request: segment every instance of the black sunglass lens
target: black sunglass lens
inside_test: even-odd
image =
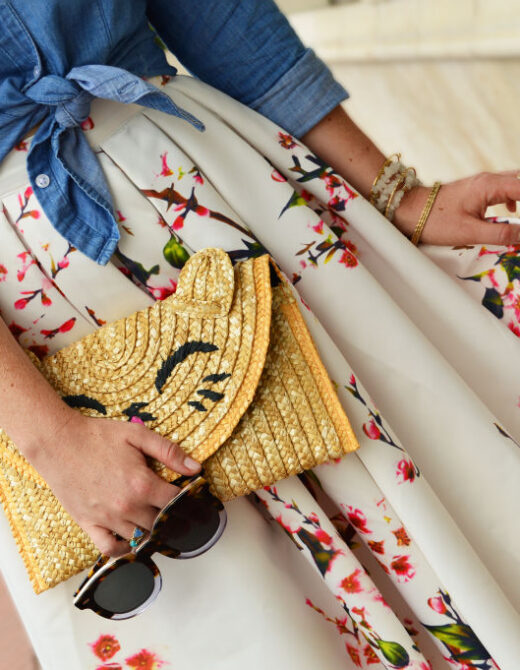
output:
[[[194,493],[187,493],[178,499],[157,527],[155,536],[163,544],[181,554],[192,552],[206,545],[216,533],[220,524],[219,512],[222,508],[222,504],[209,493],[205,486]]]
[[[146,564],[135,561],[120,565],[114,570],[109,572],[105,578],[99,581],[93,596],[95,603],[100,607],[114,614],[119,614],[131,612],[147,601],[154,589],[154,574]]]

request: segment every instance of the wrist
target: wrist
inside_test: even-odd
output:
[[[19,450],[30,463],[37,469],[49,459],[55,459],[61,445],[69,442],[67,435],[75,431],[78,423],[84,417],[78,411],[73,409],[60,399],[58,403],[53,403],[53,408],[43,416],[35,420],[34,416],[29,418],[24,424],[17,426],[17,430],[9,435]]]

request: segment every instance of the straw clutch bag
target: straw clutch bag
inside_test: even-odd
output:
[[[180,274],[177,293],[148,308],[107,325],[41,361],[31,358],[65,402],[88,415],[123,421],[139,421],[181,445],[183,450],[202,463],[213,494],[226,501],[355,450],[358,444],[308,332],[291,291],[267,255],[232,265],[228,255],[219,249],[206,249],[192,256]],[[87,534],[73,521],[32,466],[25,460],[5,433],[0,431],[0,496],[35,591],[39,593],[93,564],[98,552]],[[177,475],[158,462],[153,469],[170,481]]]

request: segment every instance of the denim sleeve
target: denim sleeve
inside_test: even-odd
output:
[[[151,0],[147,0],[147,12],[150,21],[167,46],[192,74],[261,113],[284,128],[296,137],[301,137],[342,101],[348,97],[348,93],[333,77],[328,67],[310,49],[305,47],[273,0]]]

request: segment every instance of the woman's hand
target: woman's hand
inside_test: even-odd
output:
[[[421,242],[439,245],[490,244],[503,245],[520,244],[520,227],[516,224],[486,222],[484,218],[487,206],[504,203],[512,214],[516,209],[516,201],[520,200],[520,182],[517,178],[518,170],[495,174],[483,173],[464,179],[445,184],[441,188],[424,228],[421,238]],[[312,151],[356,188],[365,198],[369,199],[374,178],[378,173],[386,157],[348,115],[342,106],[338,105],[300,138]],[[395,214],[394,223],[399,230],[408,236],[412,233],[419,219],[431,189],[427,187],[416,187],[404,196]]]
[[[155,458],[180,474],[192,475],[199,471],[200,465],[186,457],[180,447],[139,423],[123,422],[111,419],[88,417],[73,409],[58,432],[44,442],[40,442],[37,455],[31,461],[67,511],[88,534],[102,553],[115,556],[127,553],[130,549],[128,542],[115,538],[113,531],[123,538],[130,539],[136,524],[149,531],[158,512],[179,490],[161,478],[147,465],[146,456]]]
[[[517,176],[519,171],[510,171],[495,174],[484,172],[471,177],[444,184],[439,192],[425,226],[421,238],[422,243],[441,245],[490,244],[506,246],[520,244],[520,224],[494,223],[485,220],[486,211],[489,205],[504,204],[511,213],[516,213],[516,201],[520,199],[520,180]],[[413,189],[404,196],[394,218],[394,223],[399,230],[408,236],[412,233],[418,221],[431,189],[427,187],[421,186]]]
[[[179,447],[142,424],[103,418],[88,417],[67,405],[29,359],[0,317],[0,424],[21,452],[42,476],[67,511],[90,536],[102,553],[116,556],[129,551],[128,542],[115,539],[113,532],[129,540],[136,525],[149,530],[158,511],[170,501],[179,489],[160,478],[148,465],[146,457],[153,457],[180,474],[193,475],[201,469],[194,461],[192,468]]]

